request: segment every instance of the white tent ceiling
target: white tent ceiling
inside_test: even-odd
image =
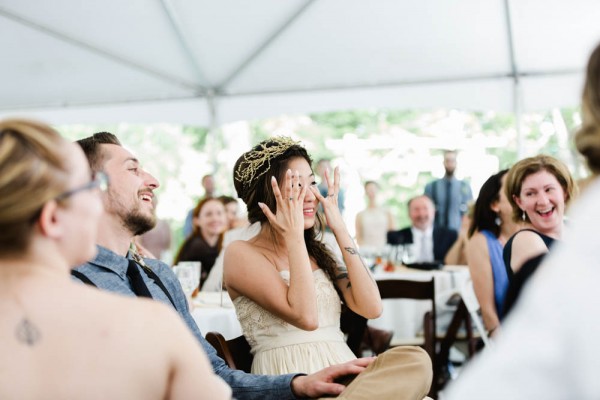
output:
[[[374,107],[407,108],[447,107],[482,110],[523,111],[578,105],[583,71],[588,55],[600,37],[600,0],[373,0],[253,0],[97,0],[0,0],[0,80],[0,116],[23,114],[56,123],[137,122],[173,122],[205,125],[291,113]]]

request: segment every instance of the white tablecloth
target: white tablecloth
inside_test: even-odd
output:
[[[433,276],[436,292],[437,317],[438,332],[445,332],[445,328],[452,317],[453,309],[446,306],[446,302],[452,294],[459,291],[462,286],[469,278],[469,272],[467,266],[445,266],[443,270],[429,271],[424,271],[402,267],[398,268],[393,272],[375,272],[375,280],[393,279],[416,280],[430,280]],[[383,312],[381,316],[368,322],[370,326],[394,331],[394,337],[392,341],[403,341],[414,338],[423,328],[423,314],[431,308],[429,302],[418,300],[405,300],[385,299],[383,303]]]
[[[203,334],[204,336],[207,332],[214,331],[221,333],[227,341],[241,335],[242,331],[236,315],[235,310],[227,293],[223,291],[223,302],[221,307],[221,294],[217,292],[207,292],[209,293],[200,292],[196,298],[192,302],[193,308],[191,312],[192,316]]]

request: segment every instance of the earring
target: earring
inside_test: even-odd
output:
[[[497,226],[500,226],[502,223],[502,221],[500,217],[498,216],[500,215],[496,215],[495,219],[494,221]]]
[[[526,219],[526,215],[525,211],[522,211],[522,219],[525,223]]]

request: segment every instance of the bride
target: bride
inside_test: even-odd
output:
[[[233,242],[226,249],[224,263],[224,281],[235,306],[242,328],[254,355],[252,373],[277,374],[296,372],[311,373],[332,365],[356,358],[345,342],[339,326],[342,301],[355,312],[367,318],[377,318],[382,310],[382,303],[376,283],[358,253],[357,248],[344,223],[337,202],[340,187],[339,170],[335,169],[333,181],[326,173],[328,192],[325,198],[319,193],[311,166],[311,159],[304,147],[286,137],[274,137],[261,142],[238,159],[234,168],[234,183],[239,196],[247,204],[249,223],[261,222],[261,231],[250,240]],[[418,366],[415,371],[416,377],[406,384],[419,388],[409,398],[422,398],[427,391],[431,380],[431,365],[427,354],[418,348],[396,348],[380,355],[379,360],[393,359],[386,353],[409,354],[416,359],[414,363],[395,362],[394,368],[406,368],[409,364]],[[343,256],[343,264],[337,262],[322,240],[321,235],[325,225],[317,209],[320,203],[323,208],[327,224],[333,233]],[[402,374],[390,373],[392,381],[388,386],[397,390],[399,381],[409,375],[403,369]]]

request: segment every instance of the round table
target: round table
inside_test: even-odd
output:
[[[204,336],[208,332],[213,331],[221,333],[226,340],[232,339],[241,335],[242,331],[239,323],[232,303],[227,293],[223,292],[221,297],[221,292],[200,292],[192,301],[192,307],[191,314]]]

